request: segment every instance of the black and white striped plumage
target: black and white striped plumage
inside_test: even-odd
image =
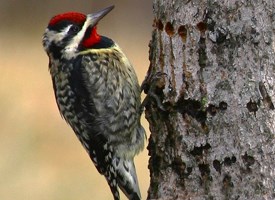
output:
[[[108,38],[97,34],[95,26],[100,19],[113,9],[113,7],[109,7],[95,14],[85,15],[78,13],[66,13],[53,17],[46,30],[43,37],[43,45],[49,57],[49,67],[52,78],[56,101],[61,114],[74,131],[84,147],[87,151],[99,172],[104,175],[112,191],[115,200],[119,200],[118,185],[129,199],[136,200],[141,199],[133,158],[137,154],[143,149],[145,133],[143,128],[140,123],[140,96],[141,90],[134,70],[130,63],[117,44]]]

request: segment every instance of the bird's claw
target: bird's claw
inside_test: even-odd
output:
[[[143,112],[144,108],[145,107],[146,107],[151,100],[155,100],[154,101],[159,109],[163,111],[166,111],[159,96],[156,92],[156,91],[164,88],[165,82],[164,76],[167,76],[167,74],[163,72],[157,72],[155,73],[144,80],[141,86],[141,88],[147,95],[143,101],[141,105],[141,112]]]

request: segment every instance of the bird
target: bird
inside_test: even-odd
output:
[[[105,36],[98,34],[97,27],[100,20],[112,10],[115,6],[111,6],[94,13],[85,15],[79,12],[67,12],[58,14],[51,18],[42,38],[43,47],[49,59],[49,70],[52,80],[56,102],[61,115],[70,126],[89,155],[99,173],[105,176],[112,193],[114,200],[120,200],[119,187],[129,200],[140,200],[141,196],[134,161],[134,157],[143,150],[146,137],[146,133],[140,121],[141,114],[140,110],[141,104],[141,91],[136,73],[131,63],[116,42]]]

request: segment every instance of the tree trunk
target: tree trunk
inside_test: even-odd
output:
[[[275,116],[273,103],[275,99],[274,88],[275,57],[274,53],[275,43],[275,9],[273,0],[222,0],[218,1],[194,0],[153,0],[154,24],[154,29],[150,46],[150,66],[147,77],[143,86],[147,94],[146,117],[149,122],[151,134],[148,147],[150,157],[149,166],[151,177],[148,199],[163,199],[167,200],[184,199],[249,199],[275,199]]]

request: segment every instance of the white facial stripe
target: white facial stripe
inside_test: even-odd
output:
[[[54,31],[55,30],[50,30],[47,28],[44,35],[43,40],[43,44],[45,45],[45,49],[47,49],[50,43],[51,44],[52,42],[57,44],[61,41],[62,41],[64,37],[66,37],[67,34],[70,29],[70,27],[73,25],[70,25],[66,27],[60,32]]]
[[[83,38],[87,29],[91,24],[90,20],[89,19],[88,17],[87,19],[82,27],[82,29],[78,32],[76,36],[74,36],[68,45],[65,49],[65,53],[66,52],[68,57],[70,57],[70,55],[74,54],[77,50],[78,46]]]

